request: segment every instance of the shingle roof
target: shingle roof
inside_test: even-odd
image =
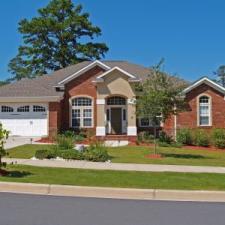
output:
[[[33,79],[23,79],[17,82],[6,85],[0,87],[0,97],[52,97],[59,96],[59,97],[63,96],[63,92],[58,92],[55,87],[59,82],[71,75],[75,73],[92,63],[91,61],[86,61],[73,65],[72,65],[54,72],[48,75],[44,75],[40,77]],[[116,66],[132,74],[141,79],[145,79],[149,73],[149,69],[145,67],[125,61],[101,61],[111,68]]]

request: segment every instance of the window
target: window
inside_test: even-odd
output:
[[[14,111],[12,107],[6,106],[1,106],[1,112],[13,112]]]
[[[139,122],[140,127],[153,127],[153,121],[152,123],[151,119],[147,118],[141,118],[140,117]],[[156,126],[159,127],[161,123],[160,124],[161,116],[159,116],[157,121]]]
[[[33,112],[45,112],[46,111],[45,107],[37,105],[34,105],[33,108]]]
[[[141,118],[140,121],[140,126],[143,127],[149,127],[150,125],[150,120],[147,118]]]
[[[114,96],[107,99],[107,105],[125,105],[126,103],[126,99],[122,97],[116,96]]]
[[[207,96],[201,96],[199,99],[199,125],[202,126],[209,126],[210,124],[210,98]]]
[[[31,107],[27,106],[22,106],[18,108],[17,107],[17,112],[29,112],[29,108]]]
[[[85,128],[92,127],[93,125],[93,107],[92,100],[91,98],[83,97],[77,97],[79,98],[74,98],[72,101],[72,127],[75,128]]]
[[[75,98],[72,102],[72,106],[91,106],[92,104],[92,100],[90,98],[82,97],[78,97],[80,98]]]
[[[123,119],[125,122],[126,118],[126,109],[123,109]]]

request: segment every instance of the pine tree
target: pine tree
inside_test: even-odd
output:
[[[10,80],[19,80],[25,77],[31,78],[45,74],[85,60],[90,60],[99,59],[104,56],[108,49],[105,43],[99,43],[93,42],[93,39],[101,35],[101,29],[98,27],[93,25],[89,19],[89,13],[82,13],[82,5],[77,5],[75,6],[71,0],[51,0],[47,6],[38,10],[38,16],[33,18],[30,20],[24,19],[19,22],[19,31],[22,35],[23,40],[23,44],[19,47],[17,56],[10,61],[9,66],[9,71],[13,74],[13,78]]]

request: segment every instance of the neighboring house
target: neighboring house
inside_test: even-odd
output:
[[[225,128],[225,88],[213,81],[206,77],[203,77],[192,84],[186,88],[183,92],[186,102],[186,110],[176,116],[171,116],[171,118],[166,121],[163,128],[166,132],[173,136],[176,136],[176,131],[182,128],[188,128],[195,129],[197,128],[204,129],[210,132],[212,128]]]
[[[11,135],[28,136],[54,136],[59,130],[77,129],[81,128],[94,131],[96,137],[103,139],[114,139],[124,138],[131,141],[136,140],[138,130],[151,129],[151,124],[149,120],[144,118],[140,120],[136,120],[135,91],[135,84],[144,80],[149,75],[150,70],[145,67],[123,61],[86,61],[57,71],[50,75],[46,75],[33,79],[24,79],[20,81],[0,87],[0,121],[7,130],[10,130]],[[225,89],[207,78],[203,78],[184,90],[188,106],[187,111],[177,116],[173,116],[164,123],[162,129],[175,136],[177,128],[186,127],[194,128],[199,127],[203,128],[220,127],[225,127]]]

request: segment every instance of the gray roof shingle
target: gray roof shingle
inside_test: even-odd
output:
[[[23,79],[17,82],[6,85],[0,87],[0,97],[54,97],[58,96],[59,97],[63,96],[63,92],[56,91],[55,86],[61,81],[71,75],[75,73],[92,63],[91,61],[86,61],[73,65],[72,65],[54,72],[48,75],[44,75],[40,77],[33,79]],[[148,68],[135,64],[124,61],[102,61],[103,63],[112,68],[116,66],[132,74],[141,79],[145,79],[150,72]]]

